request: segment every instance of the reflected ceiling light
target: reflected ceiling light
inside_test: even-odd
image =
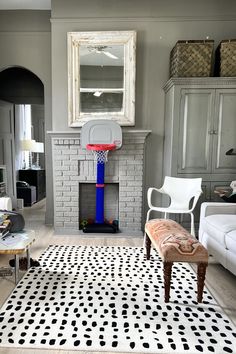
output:
[[[97,97],[100,97],[102,95],[102,91],[95,91],[93,95]]]
[[[109,51],[105,50],[110,47],[104,46],[88,46],[88,48],[89,52],[93,52],[98,54],[102,54],[106,55],[106,56],[116,60],[117,59],[119,58],[113,54]]]

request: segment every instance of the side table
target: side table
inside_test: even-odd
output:
[[[11,233],[6,236],[4,240],[2,239],[0,243],[0,254],[9,254],[14,255],[15,261],[15,283],[17,284],[19,280],[19,255],[26,253],[27,255],[27,269],[29,269],[30,265],[30,247],[33,243],[35,240],[35,232],[32,230],[23,230],[22,232],[12,233]]]

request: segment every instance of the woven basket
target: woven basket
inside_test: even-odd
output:
[[[174,48],[172,49],[170,57],[170,77],[206,77],[211,75],[212,71],[212,61],[214,42],[213,40],[200,40],[182,41],[182,40],[177,42]]]
[[[228,77],[232,77],[236,76],[236,39],[231,39],[233,40],[222,40],[216,50],[215,71],[215,75],[220,76]]]

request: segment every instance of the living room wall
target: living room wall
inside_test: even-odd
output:
[[[146,164],[145,185],[146,189],[150,186],[160,186],[162,182],[162,172],[164,129],[164,108],[165,104],[163,86],[169,77],[169,58],[170,52],[177,40],[190,39],[215,39],[215,47],[223,39],[236,38],[236,3],[232,0],[225,1],[203,0],[197,2],[182,0],[170,0],[166,1],[148,0],[143,1],[139,0],[92,0],[88,1],[78,0],[52,0],[52,125],[54,131],[75,131],[80,128],[68,128],[67,98],[67,31],[88,31],[137,30],[137,55],[136,78],[136,121],[134,129],[151,129],[152,133],[147,140],[146,153]]]

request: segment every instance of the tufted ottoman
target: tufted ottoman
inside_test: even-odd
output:
[[[154,219],[149,221],[145,225],[145,232],[146,260],[150,259],[151,243],[155,249],[156,248],[163,262],[165,297],[165,302],[169,302],[170,293],[171,273],[173,262],[183,262],[196,263],[198,264],[197,277],[197,291],[198,289],[197,301],[202,303],[202,297],[204,285],[206,269],[208,262],[208,253],[204,246],[196,239],[192,237],[190,233],[177,223],[175,221],[167,219]]]

